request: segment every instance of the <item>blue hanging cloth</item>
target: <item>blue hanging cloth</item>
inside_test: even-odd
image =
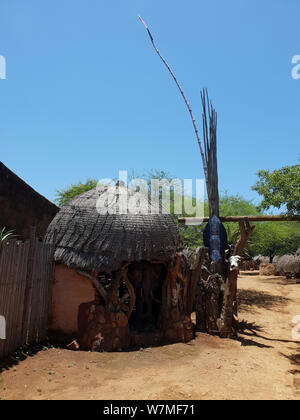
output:
[[[203,238],[204,246],[209,249],[209,255],[211,260],[216,263],[221,259],[224,254],[225,250],[228,246],[227,233],[225,228],[217,216],[213,215],[209,220],[203,232]]]

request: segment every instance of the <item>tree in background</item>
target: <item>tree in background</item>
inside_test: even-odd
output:
[[[247,200],[239,195],[229,195],[226,191],[225,194],[220,197],[219,207],[220,217],[229,216],[257,215],[262,213],[256,207],[251,200]],[[199,226],[191,226],[179,225],[180,232],[184,240],[184,244],[191,248],[195,248],[199,246],[203,246],[203,231],[205,226],[204,224]],[[224,225],[226,229],[228,238],[228,243],[231,244],[235,243],[238,239],[240,235],[238,224],[233,222],[226,222]],[[204,216],[207,217],[209,213],[208,208],[208,202],[205,200],[204,207]]]
[[[271,206],[278,208],[285,207],[288,214],[296,215],[300,213],[300,165],[286,166],[280,169],[272,171],[266,170],[262,170],[257,173],[259,179],[255,185],[251,188],[264,198],[259,206],[261,209],[268,210]]]
[[[60,207],[65,205],[69,200],[79,195],[96,187],[98,182],[96,179],[89,178],[83,183],[80,181],[77,183],[65,188],[56,191],[56,197],[55,201]],[[140,178],[145,180],[148,184],[150,186],[151,179],[166,179],[170,181],[174,178],[167,172],[153,169],[139,176],[134,170],[131,170],[128,175],[128,183],[133,179]]]
[[[260,214],[258,210],[250,200],[246,200],[239,195],[229,195],[226,193],[220,197],[220,216],[251,215]],[[97,180],[89,178],[84,183],[79,182],[68,187],[56,191],[57,196],[56,201],[60,207],[61,206],[65,205],[68,201],[76,196],[97,186]],[[206,225],[192,226],[187,226],[178,223],[178,227],[185,246],[193,249],[199,246],[203,246],[203,230]],[[151,179],[159,179],[157,180],[167,179],[169,182],[175,178],[169,173],[165,171],[153,169],[141,175],[137,174],[132,170],[128,173],[128,182],[136,178],[141,178],[145,180],[150,188],[151,183]],[[239,229],[236,223],[224,223],[228,236],[228,240],[230,244],[235,243],[239,236]],[[174,206],[173,199],[174,197],[171,191],[171,207],[170,212],[177,222],[178,216],[185,217],[189,215],[183,214],[179,215],[174,215]],[[204,201],[204,215],[208,216],[209,212],[208,207],[208,202]],[[195,205],[195,201],[193,198],[193,205]]]
[[[271,207],[284,208],[287,215],[296,215],[300,214],[300,165],[286,166],[274,171],[262,170],[257,173],[259,179],[252,189],[264,198],[259,207],[261,210],[267,210]],[[247,248],[250,255],[253,256],[259,254],[269,257],[271,263],[275,255],[279,256],[293,253],[298,249],[300,242],[300,224],[297,222],[292,223],[286,222],[282,222],[271,223],[266,222],[262,223],[257,223],[250,243]]]
[[[55,200],[60,207],[65,205],[69,200],[79,195],[96,187],[98,181],[95,179],[88,178],[85,183],[82,183],[81,181],[76,184],[72,184],[71,186],[56,191],[56,195],[57,197]]]
[[[300,226],[298,223],[286,222],[258,222],[252,235],[251,242],[247,245],[247,250],[250,256],[252,257],[259,254],[269,257],[270,262],[272,262],[274,257],[293,253],[298,249],[300,242]]]
[[[228,195],[226,191],[225,193],[220,199],[220,216],[238,216],[257,215],[262,214],[252,202],[251,200],[245,200],[242,196],[238,195]],[[235,243],[238,239],[240,235],[239,228],[238,224],[234,222],[223,223],[227,231],[229,245]]]
[[[244,251],[244,257],[249,259],[259,254],[269,257],[271,262],[275,255],[281,255],[294,252],[299,246],[300,242],[300,224],[291,222],[263,222],[256,223],[256,227]],[[239,195],[228,195],[226,192],[220,199],[220,216],[257,215],[261,214],[260,210],[249,200],[245,199]],[[57,191],[57,201],[60,206],[65,204],[74,197],[97,186],[97,180],[88,178],[84,183],[80,182],[69,187]],[[187,226],[178,223],[178,227],[185,246],[193,249],[199,246],[203,246],[203,232],[205,224],[197,226]],[[141,178],[145,180],[150,188],[151,179],[166,179],[170,181],[175,178],[168,173],[160,170],[152,170],[142,175],[138,175],[131,171],[128,176],[128,181],[137,178]],[[227,231],[229,245],[235,243],[238,239],[240,234],[238,224],[231,221],[223,224]],[[170,211],[177,222],[178,215],[174,215],[174,209],[171,192],[171,207]],[[205,200],[204,207],[204,215],[208,217],[208,204]],[[182,214],[182,218],[188,215]]]

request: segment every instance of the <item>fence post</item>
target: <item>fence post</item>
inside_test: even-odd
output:
[[[32,294],[33,276],[33,267],[35,251],[36,239],[36,226],[32,226],[30,230],[29,249],[26,278],[26,285],[24,299],[24,306],[22,326],[22,331],[23,341],[26,345],[27,337],[27,332],[29,325],[31,310],[31,298]]]

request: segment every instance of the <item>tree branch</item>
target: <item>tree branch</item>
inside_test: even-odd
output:
[[[193,113],[189,103],[176,77],[172,70],[164,58],[163,58],[155,44],[154,41],[153,37],[149,29],[146,24],[140,16],[138,16],[142,24],[143,24],[147,31],[152,44],[156,52],[164,64],[167,68],[175,82],[184,100],[189,112],[193,125],[196,136],[200,151],[202,159],[205,178],[207,184],[208,180],[207,167],[205,158],[200,138],[199,133]]]

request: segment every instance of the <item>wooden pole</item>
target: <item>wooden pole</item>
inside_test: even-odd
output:
[[[219,217],[219,219],[223,222],[235,222],[246,221],[253,222],[274,221],[300,221],[300,215],[289,216],[279,215],[262,215],[254,216],[250,215],[248,216],[227,216]],[[179,223],[191,223],[196,222],[200,223],[201,220],[204,223],[209,221],[209,217],[200,218],[190,217],[182,217],[178,218]]]
[[[237,278],[238,274],[238,270],[230,270],[226,283],[224,295],[224,300],[221,317],[221,324],[219,328],[220,330],[220,338],[229,338],[234,334],[233,328],[234,306],[234,301],[236,292]]]
[[[238,265],[235,267],[230,267],[228,277],[226,283],[224,296],[224,300],[221,317],[220,334],[220,338],[230,338],[234,332],[233,324],[234,316],[235,314],[237,317],[237,289],[238,269]],[[248,220],[244,221],[239,221],[240,231],[240,237],[235,246],[234,252],[234,256],[241,256],[246,245],[256,225],[250,225]]]
[[[152,35],[149,29],[143,19],[139,16],[138,17],[146,29],[153,47],[157,54],[160,58],[168,70],[176,84],[183,98],[186,105],[191,118],[194,130],[199,147],[203,165],[204,173],[207,185],[208,183],[207,165],[203,150],[199,133],[193,113],[190,105],[184,93],[182,88],[177,79],[174,73],[169,65],[159,51],[154,42],[153,36]]]

